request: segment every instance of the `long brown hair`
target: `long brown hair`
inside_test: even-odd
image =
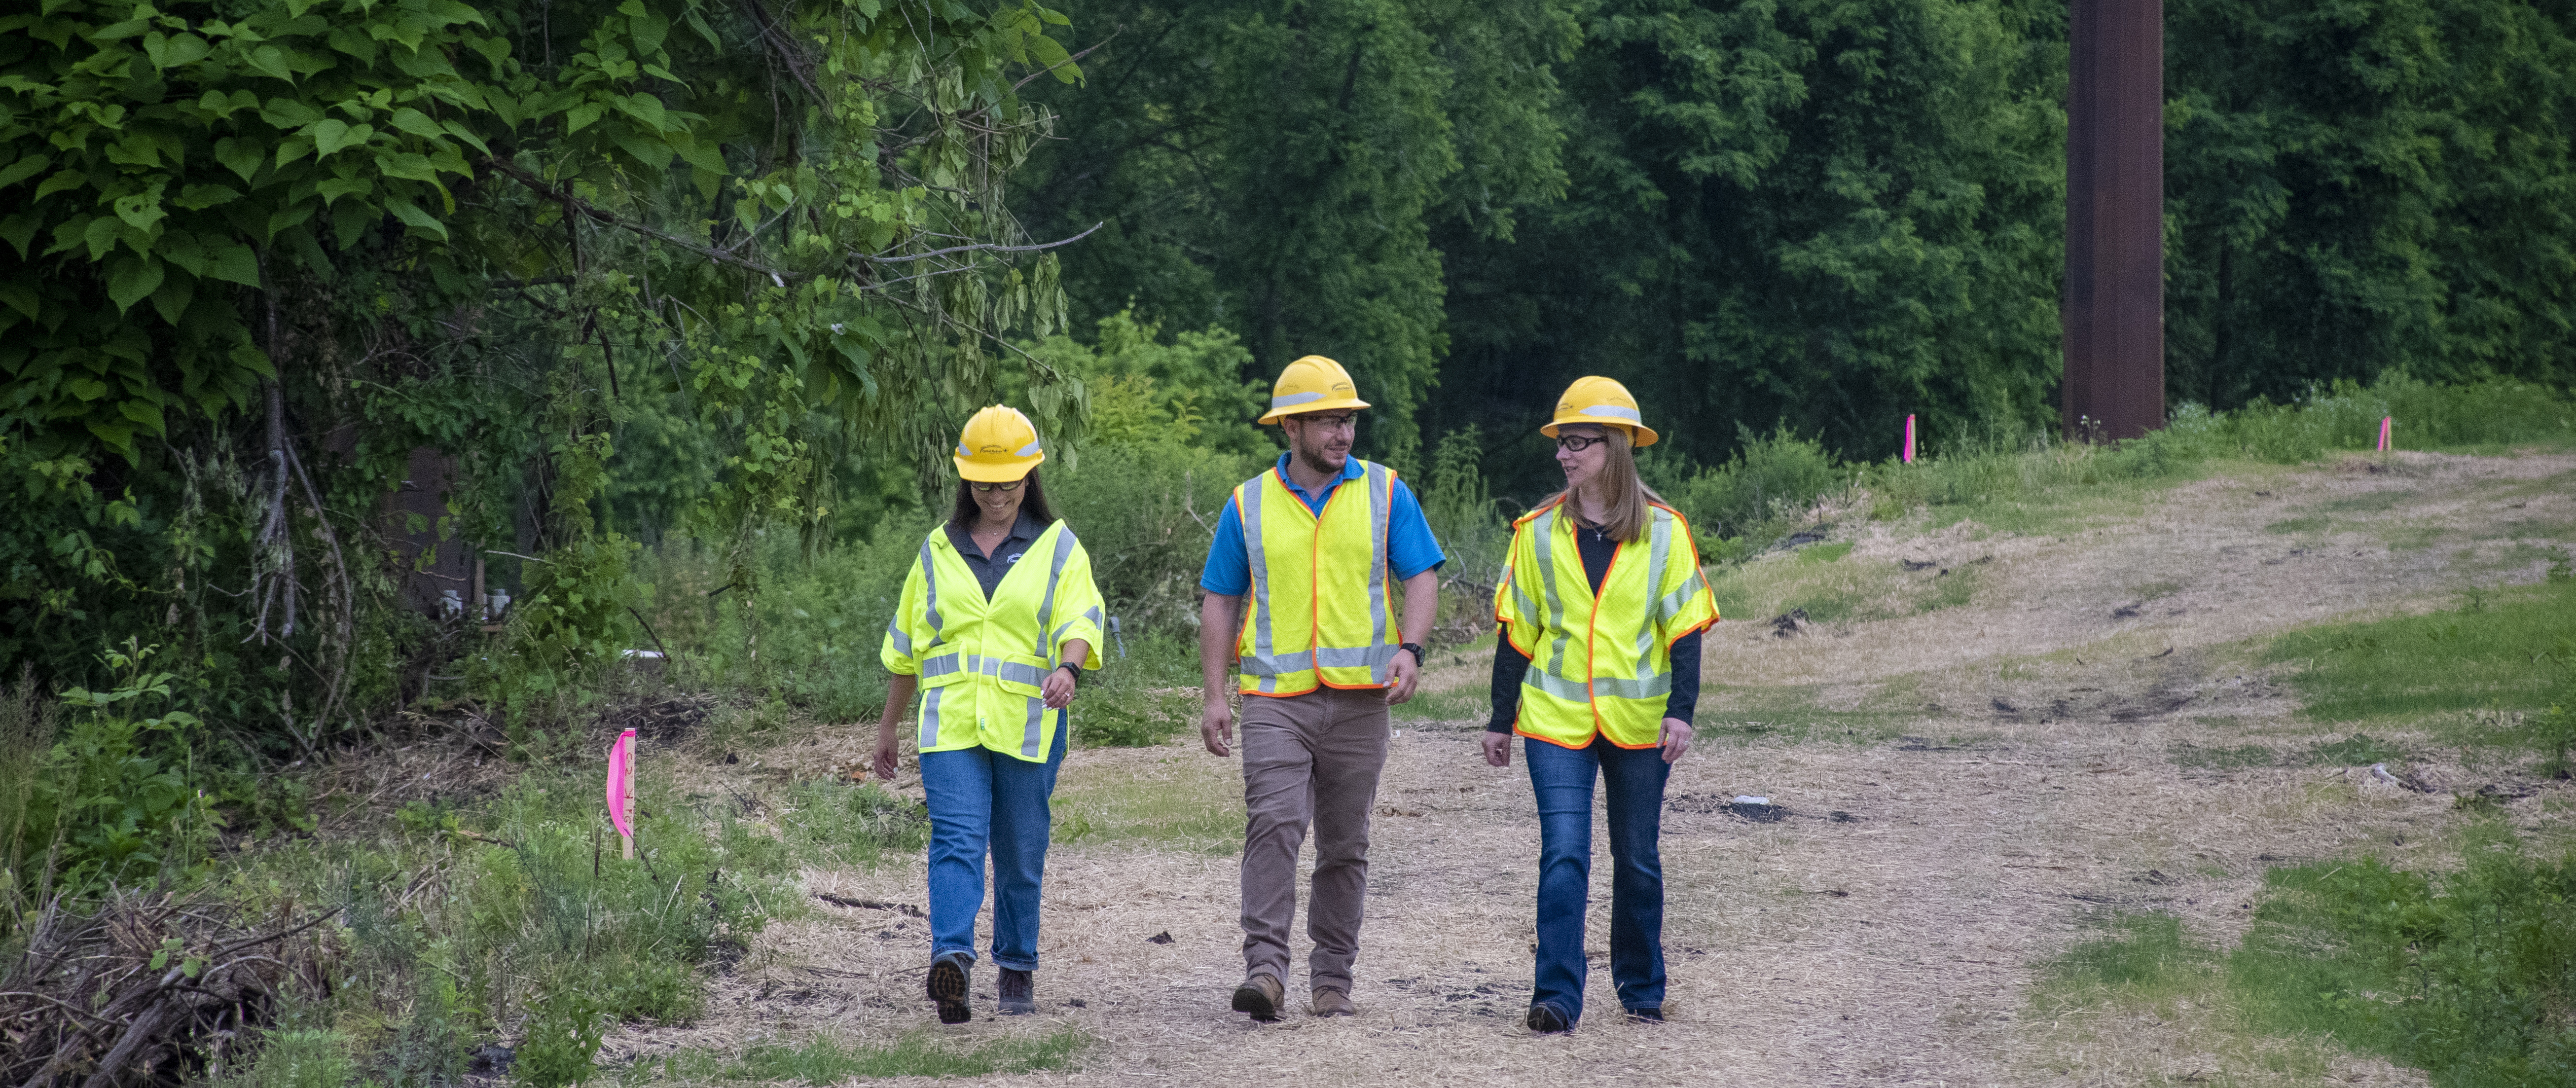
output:
[[[1602,530],[1612,539],[1627,543],[1643,538],[1651,526],[1648,503],[1663,504],[1663,498],[1643,482],[1637,470],[1632,447],[1633,435],[1626,427],[1602,424],[1605,439],[1606,455],[1604,465],[1592,485],[1608,496]],[[1567,514],[1580,518],[1581,510],[1570,491],[1558,494],[1557,500],[1565,502]]]
[[[1046,499],[1037,468],[1032,467],[1021,481],[1022,496],[1020,512],[1034,518],[1041,527],[1051,524],[1056,520]],[[969,482],[960,478],[956,485],[950,523],[960,529],[969,529],[980,517],[982,512]]]

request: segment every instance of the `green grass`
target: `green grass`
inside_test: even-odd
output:
[[[1041,1037],[998,1039],[971,1047],[937,1039],[926,1033],[909,1034],[889,1045],[873,1046],[826,1034],[797,1044],[773,1043],[754,1044],[733,1057],[705,1050],[690,1050],[654,1061],[638,1061],[620,1079],[631,1086],[652,1083],[688,1084],[742,1082],[800,1084],[822,1088],[851,1080],[896,1077],[973,1077],[1068,1071],[1077,1067],[1076,1059],[1094,1040],[1069,1027]]]
[[[1231,854],[1240,848],[1245,817],[1236,763],[1212,758],[1194,747],[1159,759],[1149,766],[1088,767],[1063,775],[1053,801],[1054,825],[1052,841],[1059,845],[1102,846],[1141,843],[1207,854]]]
[[[2489,709],[2513,711],[2543,711],[2567,688],[2576,651],[2576,582],[2556,581],[2478,594],[2467,608],[2370,622],[2322,625],[2276,638],[2264,655],[2267,661],[2302,666],[2291,679],[2306,701],[2302,713],[2313,720],[2335,722],[2412,721],[2449,712]]]
[[[2405,759],[2409,754],[2408,750],[2393,742],[2357,732],[2344,739],[2313,744],[2303,754],[2304,763],[2315,766],[2363,766]]]
[[[2094,988],[2121,988],[2154,996],[2190,987],[2217,959],[2209,952],[2186,944],[2178,917],[2155,914],[2123,914],[2101,920],[2108,935],[2083,942],[2043,965],[2044,987],[2061,992]]]
[[[2330,523],[2328,519],[2321,515],[2312,515],[2268,523],[2264,528],[2266,532],[2281,535],[2311,534],[2324,531]]]
[[[2511,833],[2490,826],[2487,834],[2469,836],[2466,868],[2442,877],[2396,870],[2375,859],[2272,870],[2253,930],[2228,962],[2229,983],[2256,1024],[2274,1033],[2329,1035],[2348,1048],[2426,1070],[2439,1088],[2522,1088],[2576,1083],[2576,942],[2576,853],[2554,862],[2527,858],[2511,847]]]

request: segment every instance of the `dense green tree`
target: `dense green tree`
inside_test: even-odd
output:
[[[2259,396],[2283,401],[2332,378],[2368,379],[2389,368],[2440,381],[2499,374],[2561,385],[2576,377],[2576,78],[2576,9],[2511,0],[2286,3],[2276,0],[2177,0],[2168,10],[2168,379],[2172,397],[2226,407]]]
[[[1575,42],[1567,5],[1549,0],[1325,0],[1185,4],[1098,2],[1071,9],[1088,33],[1106,38],[1084,61],[1091,81],[1046,92],[1042,100],[1061,110],[1060,140],[1041,146],[1024,175],[1020,206],[1039,235],[1070,233],[1104,221],[1102,232],[1067,254],[1066,283],[1078,321],[1127,310],[1176,330],[1220,323],[1241,335],[1262,378],[1302,353],[1328,354],[1351,366],[1377,408],[1363,441],[1374,454],[1407,464],[1421,445],[1412,422],[1448,349],[1442,263],[1430,240],[1435,225],[1482,238],[1510,238],[1518,209],[1562,189],[1552,66]]]
[[[1845,454],[1885,454],[1905,413],[1922,413],[1932,434],[2040,422],[2057,366],[2055,313],[2062,193],[2062,49],[2024,5],[1926,0],[1752,3],[1718,8],[1672,0],[1615,0],[1587,13],[1581,55],[1566,68],[1563,116],[1573,180],[1567,200],[1530,214],[1513,240],[1443,236],[1450,257],[1453,354],[1430,425],[1443,429],[1473,422],[1520,440],[1523,452],[1493,466],[1512,494],[1547,486],[1532,429],[1563,384],[1586,372],[1620,377],[1666,425],[1668,456],[1721,460],[1745,426],[1820,433]]]
[[[989,393],[999,359],[1027,372],[1030,402],[1061,433],[1078,437],[1080,389],[1006,338],[1050,335],[1062,314],[1053,258],[1008,215],[1006,180],[1049,120],[1015,93],[1027,79],[1081,77],[1048,29],[1065,19],[1035,4],[828,0],[707,5],[688,0],[178,0],[53,0],[0,18],[0,470],[14,513],[0,528],[0,663],[36,663],[49,681],[86,681],[97,651],[130,635],[180,651],[212,716],[305,749],[401,692],[400,648],[440,634],[401,614],[381,506],[424,444],[457,456],[438,530],[440,547],[535,552],[504,647],[474,657],[505,698],[545,670],[627,644],[630,541],[595,516],[614,503],[617,430],[642,382],[700,433],[675,448],[690,460],[695,529],[742,555],[761,526],[819,523],[852,450],[921,458],[954,410]],[[749,615],[753,567],[737,559],[733,596]]]

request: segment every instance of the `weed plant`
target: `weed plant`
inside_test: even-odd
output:
[[[806,865],[864,866],[920,848],[926,825],[915,805],[873,788],[826,780],[791,784],[757,808],[768,821],[748,822],[732,797],[692,808],[651,775],[641,783],[637,860],[624,860],[602,809],[596,768],[528,770],[490,802],[470,809],[415,801],[377,838],[280,844],[224,879],[225,892],[246,912],[283,914],[337,906],[337,966],[333,988],[288,1015],[239,1077],[242,1085],[301,1085],[343,1058],[359,1079],[387,1085],[455,1084],[478,1042],[518,1039],[515,1074],[523,1084],[547,1088],[590,1080],[599,1039],[614,1023],[688,1020],[700,1010],[702,964],[741,947],[774,915],[801,909],[792,876]]]

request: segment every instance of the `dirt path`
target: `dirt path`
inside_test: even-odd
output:
[[[1144,837],[1060,847],[1051,856],[1038,1018],[940,1029],[958,1042],[1074,1027],[1101,1040],[1067,1081],[1354,1085],[1434,1082],[1856,1084],[2123,1083],[2197,1077],[2217,1059],[2176,1023],[2038,1024],[2030,995],[2035,963],[2081,939],[2106,910],[2178,913],[2197,937],[2225,942],[2240,933],[2266,865],[2370,844],[2401,854],[2448,819],[2449,796],[2416,794],[2337,767],[2265,768],[2218,775],[2175,767],[2171,746],[2316,734],[2240,644],[2249,637],[2354,611],[2431,607],[2464,588],[2539,577],[2530,540],[2576,540],[2576,457],[2464,458],[2416,455],[2382,472],[2344,466],[2207,481],[2162,494],[2140,518],[2060,537],[1979,537],[1973,529],[1866,525],[1846,563],[1989,567],[1970,603],[1901,619],[1812,627],[1787,638],[1766,622],[1728,622],[1709,640],[1702,724],[1730,723],[1675,770],[1663,837],[1671,1023],[1650,1029],[1618,1023],[1606,973],[1606,893],[1593,906],[1591,1018],[1572,1036],[1533,1039],[1519,1024],[1528,995],[1537,831],[1524,771],[1489,769],[1472,757],[1472,722],[1400,722],[1381,797],[1355,1019],[1252,1025],[1224,1008],[1240,972],[1234,860],[1197,841]],[[932,1023],[919,994],[923,924],[887,910],[822,906],[812,917],[774,924],[748,959],[718,982],[704,1025],[614,1038],[607,1059],[833,1030],[880,1043]],[[1235,805],[1235,766],[1180,747],[1075,752],[1064,773],[1063,805]],[[1888,728],[1747,741],[1786,690],[1828,712],[1870,712]],[[812,891],[921,904],[919,862],[877,872],[814,873]],[[2346,1083],[2421,1084],[2414,1072],[2338,1056],[2331,1073]],[[1735,793],[1765,794],[1788,806],[1789,819],[1756,824],[1721,807]],[[1481,665],[1443,669],[1443,686],[1482,685]]]

